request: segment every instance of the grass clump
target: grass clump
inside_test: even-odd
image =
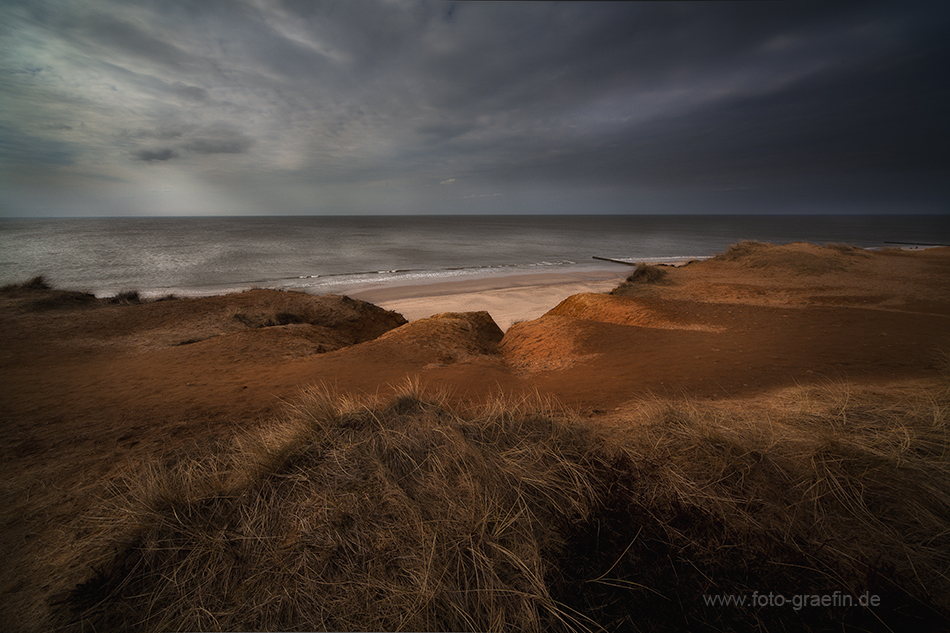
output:
[[[58,290],[52,290],[30,302],[29,306],[31,310],[39,311],[63,309],[95,305],[97,300],[94,294],[76,291]]]
[[[112,304],[129,305],[139,304],[143,302],[143,299],[137,290],[126,290],[118,293],[114,296],[109,298],[108,302]]]
[[[0,288],[0,293],[15,298],[24,298],[31,299],[28,303],[29,308],[36,311],[43,311],[53,309],[63,309],[91,305],[106,305],[110,304],[127,305],[133,305],[145,303],[146,299],[136,290],[128,290],[122,291],[113,296],[99,300],[93,293],[58,289],[52,286],[44,275],[37,275],[25,282],[6,285]],[[155,301],[164,301],[178,299],[175,295],[170,294],[159,298]]]
[[[272,312],[274,313],[251,315],[241,312],[237,312],[233,314],[233,318],[247,327],[252,329],[305,323],[308,322],[301,315],[294,313],[284,311]]]
[[[280,311],[266,317],[263,323],[263,327],[270,327],[304,323],[305,321],[303,317],[297,314],[284,311]]]
[[[8,297],[18,299],[25,299],[27,309],[34,311],[41,311],[72,308],[93,304],[97,301],[95,295],[83,292],[55,289],[44,275],[37,275],[24,282],[5,285],[0,288],[0,292]]]
[[[864,257],[870,257],[870,253],[864,249],[847,243],[826,243],[823,247],[838,251],[842,253]]]
[[[664,281],[668,272],[656,265],[647,264],[642,262],[636,265],[636,268],[633,273],[626,278],[627,283],[651,284],[658,283]]]
[[[732,245],[725,251],[714,256],[710,261],[735,263],[748,268],[753,268],[766,274],[777,272],[808,276],[816,276],[846,270],[871,255],[867,251],[847,245],[829,244],[824,247],[812,244],[799,242],[781,245],[754,241],[744,241]]]
[[[34,276],[25,282],[4,285],[0,290],[0,292],[9,293],[13,293],[21,291],[35,291],[50,290],[53,288],[43,274]]]
[[[947,388],[895,397],[835,388],[789,392],[759,405],[661,401],[641,403],[635,419],[615,428],[584,421],[561,410],[500,399],[464,413],[410,388],[388,401],[352,400],[310,390],[273,428],[236,439],[230,450],[145,469],[122,496],[93,577],[70,592],[59,611],[60,623],[77,630],[701,630],[888,630],[910,622],[928,631],[950,624],[950,442]],[[710,605],[711,596],[752,596],[783,595],[786,607]],[[793,608],[794,596],[851,596],[855,604]],[[860,607],[856,599],[864,594],[877,596],[877,607]]]
[[[634,272],[630,274],[622,284],[610,292],[610,294],[617,295],[635,294],[637,290],[641,289],[646,286],[655,285],[660,285],[668,283],[667,275],[667,271],[659,266],[641,262],[636,265]]]

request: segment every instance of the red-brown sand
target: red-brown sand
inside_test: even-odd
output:
[[[933,378],[940,370],[940,353],[950,349],[950,249],[873,252],[797,244],[747,246],[724,257],[667,269],[666,279],[654,284],[629,284],[616,295],[588,292],[569,296],[538,318],[512,324],[504,333],[489,314],[501,291],[509,323],[518,304],[518,293],[493,287],[480,306],[477,292],[440,287],[424,309],[431,317],[406,322],[400,315],[356,300],[260,290],[234,295],[127,305],[63,299],[54,291],[18,289],[0,292],[0,513],[0,605],[0,629],[41,630],[48,598],[85,575],[44,555],[78,537],[76,524],[115,473],[183,447],[208,444],[269,419],[304,386],[320,382],[345,393],[385,393],[408,379],[451,392],[454,400],[479,399],[496,392],[549,394],[586,415],[616,421],[630,403],[651,395],[685,395],[706,400],[761,395],[790,385],[842,380],[883,386]],[[515,289],[531,292],[530,280],[519,279]],[[388,306],[401,298],[395,292],[381,302]],[[536,310],[537,291],[525,305]]]

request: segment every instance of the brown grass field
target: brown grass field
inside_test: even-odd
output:
[[[0,470],[0,594],[0,629],[12,631],[326,630],[543,631],[765,630],[950,631],[950,249],[870,252],[839,245],[741,243],[714,259],[674,268],[641,266],[611,294],[575,294],[538,319],[500,330],[487,312],[447,313],[406,323],[402,316],[353,299],[261,290],[219,297],[144,301],[132,290],[112,300],[50,288],[42,278],[0,289]]]

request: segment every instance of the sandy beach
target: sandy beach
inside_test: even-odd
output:
[[[478,279],[418,285],[396,286],[351,293],[351,297],[373,303],[388,310],[399,312],[411,321],[445,312],[487,311],[499,327],[505,332],[513,322],[532,320],[539,317],[566,298],[574,294],[591,292],[596,293],[608,292],[622,282],[631,269],[618,270],[620,265],[613,270],[594,271],[572,274],[554,273],[496,276]]]
[[[781,246],[744,244],[716,258],[677,267],[657,267],[656,277],[622,284],[630,270],[610,269],[578,275],[524,275],[415,286],[369,289],[349,298],[263,290],[221,296],[144,302],[132,297],[104,300],[36,285],[5,288],[0,299],[0,375],[3,392],[0,434],[3,528],[0,533],[2,620],[8,630],[45,631],[53,597],[90,577],[79,543],[90,534],[84,522],[114,480],[177,451],[205,452],[240,434],[274,423],[303,390],[317,385],[342,395],[390,397],[408,383],[446,394],[447,406],[462,408],[499,397],[552,397],[598,428],[629,428],[643,423],[644,403],[673,398],[753,410],[789,400],[788,391],[842,384],[890,397],[943,382],[950,331],[950,249],[871,251],[800,244]]]

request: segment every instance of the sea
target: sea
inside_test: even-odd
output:
[[[834,215],[820,216],[732,215],[515,215],[507,216],[301,216],[0,219],[0,285],[21,282],[41,273],[56,288],[88,291],[102,297],[134,289],[145,297],[225,294],[255,288],[296,290],[317,294],[344,294],[387,285],[410,285],[502,275],[548,272],[578,273],[624,267],[594,258],[658,263],[709,257],[740,241],[842,243],[870,249],[889,247],[916,248],[950,244],[950,215]]]

